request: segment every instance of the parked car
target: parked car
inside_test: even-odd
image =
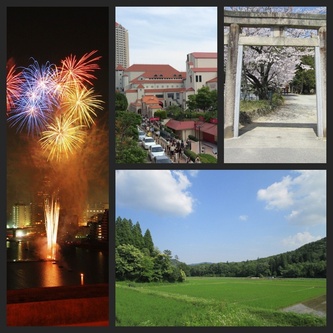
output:
[[[152,137],[146,136],[145,137],[142,141],[142,145],[144,149],[148,149],[149,147],[149,146],[153,145],[157,145],[156,144],[155,140]]]
[[[157,156],[153,157],[152,162],[153,163],[173,163],[171,159],[166,155],[161,155],[163,156]]]
[[[144,131],[140,129],[138,129],[138,140],[141,141],[145,138],[146,135]]]
[[[156,156],[161,156],[165,155],[165,151],[163,147],[159,144],[155,144],[157,145],[151,145],[148,149],[148,155],[150,160],[151,160]]]

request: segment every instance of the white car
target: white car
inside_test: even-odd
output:
[[[165,155],[165,151],[163,147],[161,145],[157,144],[153,145],[151,145],[148,149],[148,155],[150,160],[152,161],[154,157],[158,156],[162,156]]]
[[[142,145],[144,149],[149,149],[149,146],[154,145],[156,145],[156,143],[154,139],[152,137],[146,136],[142,141]]]
[[[144,131],[140,129],[138,129],[138,140],[141,141],[145,138],[146,135]]]

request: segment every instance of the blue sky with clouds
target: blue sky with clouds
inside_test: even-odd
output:
[[[137,64],[168,64],[180,71],[186,71],[186,60],[187,54],[194,52],[217,52],[217,7],[212,6],[204,7],[200,6],[192,7],[171,7],[173,6],[151,7],[144,6],[136,7],[120,6],[116,8],[116,22],[120,24],[128,30],[129,35],[130,65]]]
[[[305,244],[326,237],[326,170],[217,170],[183,171],[159,170],[116,170],[116,217],[131,219],[133,223],[139,222],[143,233],[149,228],[156,247],[161,251],[168,249],[182,261],[186,263],[240,261],[261,258],[293,250]]]

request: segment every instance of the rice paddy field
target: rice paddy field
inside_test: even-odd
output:
[[[116,326],[206,326],[289,326],[305,327],[310,326],[326,326],[326,316],[283,311],[283,309],[298,304],[319,304],[326,314],[326,279],[262,279],[240,278],[187,278],[186,282],[181,283],[149,284],[143,284],[128,282],[117,282],[115,291],[116,309]]]

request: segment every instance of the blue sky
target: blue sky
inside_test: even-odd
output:
[[[186,60],[187,54],[194,52],[217,52],[217,7],[203,7],[199,6],[195,7],[171,7],[166,6],[160,7],[145,7],[147,6],[135,7],[121,6],[116,8],[116,21],[128,30],[129,35],[130,65],[137,64],[168,64],[180,71],[186,71]]]
[[[177,255],[179,260],[188,264],[204,262],[230,262],[257,259],[293,250],[305,244],[326,237],[326,170],[199,170],[174,171],[168,170],[116,170],[116,217],[131,219],[133,223],[139,222],[143,233],[149,228],[155,246],[161,251],[170,250],[173,256]]]

